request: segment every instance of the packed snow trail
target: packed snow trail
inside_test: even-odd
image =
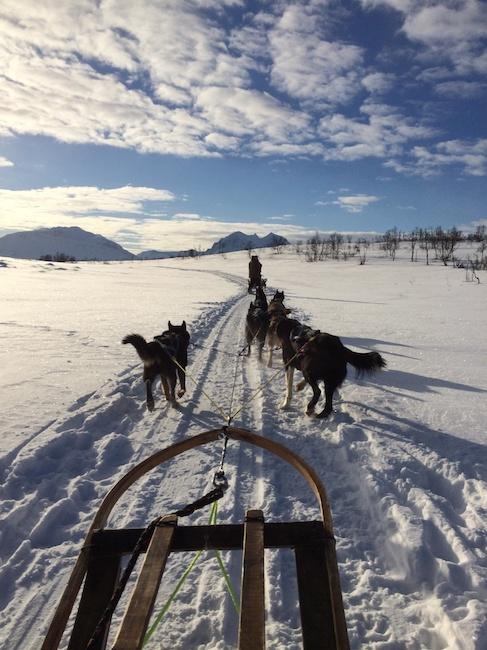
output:
[[[460,648],[481,650],[486,635],[487,568],[485,543],[486,447],[444,434],[402,417],[400,388],[393,394],[382,391],[380,374],[372,381],[356,381],[351,372],[336,402],[336,411],[329,420],[319,421],[303,416],[303,394],[295,394],[290,411],[280,411],[284,382],[282,373],[247,405],[235,423],[288,446],[316,468],[327,488],[333,513],[341,579],[352,648]],[[182,438],[222,425],[222,419],[204,396],[203,389],[228,412],[236,367],[234,410],[282,364],[277,354],[272,370],[257,361],[255,350],[249,359],[236,356],[244,343],[244,321],[249,302],[243,279],[225,274],[240,290],[232,299],[211,307],[190,326],[194,346],[188,368],[196,383],[187,378],[188,391],[178,410],[168,408],[156,389],[156,412],[147,413],[140,364],[127,352],[127,367],[97,391],[76,401],[67,415],[36,434],[34,440],[13,451],[3,467],[1,555],[5,562],[0,575],[0,595],[7,650],[37,650],[95,511],[106,491],[131,467],[154,452]],[[226,465],[230,488],[219,504],[219,522],[241,522],[247,508],[262,508],[267,521],[317,519],[319,510],[305,481],[278,459],[258,449],[229,440]],[[210,553],[203,555],[147,648],[228,648],[236,644],[237,618],[214,557]],[[109,520],[110,527],[141,527],[156,517],[205,494],[220,458],[219,443],[190,452],[144,476],[126,495]],[[268,648],[301,648],[296,582],[292,552],[266,552]],[[157,604],[157,612],[193,556],[171,555]],[[241,553],[225,553],[224,558],[235,586],[239,588]],[[203,511],[188,519],[193,523],[206,523],[209,512]],[[121,602],[113,621],[115,630],[124,606]]]

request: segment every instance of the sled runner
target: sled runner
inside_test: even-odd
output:
[[[238,644],[239,650],[259,650],[265,648],[264,548],[292,548],[295,554],[303,646],[307,650],[346,650],[349,646],[338,571],[330,510],[325,490],[314,470],[298,456],[282,445],[243,429],[229,426],[202,433],[177,443],[152,455],[129,471],[108,493],[96,514],[44,641],[41,650],[57,650],[66,628],[68,620],[84,580],[84,584],[67,650],[85,650],[89,643],[90,650],[106,650],[111,614],[107,608],[120,580],[120,567],[123,556],[142,553],[145,557],[111,650],[139,650],[142,646],[169,553],[209,550],[243,550]],[[158,465],[191,449],[217,440],[223,433],[227,440],[251,444],[275,454],[295,468],[307,481],[316,496],[322,516],[320,521],[266,523],[260,510],[248,510],[244,523],[195,526],[180,526],[176,515],[163,516],[146,529],[105,529],[107,519],[119,499],[134,482]]]

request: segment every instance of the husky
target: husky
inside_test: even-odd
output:
[[[272,368],[273,360],[273,352],[275,348],[281,348],[281,343],[276,331],[277,324],[283,319],[285,319],[291,311],[284,306],[284,300],[285,296],[283,291],[277,290],[274,295],[268,306],[269,325],[266,340],[269,352],[267,367]]]
[[[154,400],[152,392],[152,385],[155,379],[160,376],[163,390],[167,401],[176,407],[177,403],[175,392],[177,377],[179,381],[180,389],[176,396],[181,397],[186,393],[185,370],[187,363],[187,351],[190,340],[190,336],[184,320],[181,325],[172,325],[169,320],[167,330],[156,336],[149,343],[140,334],[130,334],[124,337],[121,343],[133,345],[144,364],[143,379],[146,386],[146,404],[149,411],[154,411]]]
[[[277,332],[282,344],[283,360],[286,367],[286,396],[281,408],[288,408],[291,402],[293,375],[295,369],[301,370],[304,378],[297,386],[297,390],[302,390],[306,384],[311,385],[313,396],[306,408],[306,415],[324,418],[330,415],[333,409],[333,396],[335,391],[343,382],[347,373],[347,363],[355,368],[359,377],[365,374],[371,374],[385,367],[387,363],[378,352],[357,353],[344,346],[339,337],[312,329],[293,319],[284,319],[277,325]],[[318,385],[318,381],[323,381],[325,390],[325,408],[319,413],[315,415],[315,407],[321,395],[321,391]]]
[[[250,356],[252,343],[256,340],[258,347],[258,355],[259,361],[262,360],[262,353],[267,334],[269,323],[267,298],[261,286],[256,288],[256,298],[250,305],[247,313],[245,327],[245,334],[247,345],[247,356]]]

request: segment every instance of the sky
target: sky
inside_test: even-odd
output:
[[[296,241],[318,231],[381,232],[396,226],[402,230],[440,225],[471,230],[487,221],[487,3],[474,0],[303,0],[297,1],[175,0],[1,0],[0,13],[0,234],[51,226],[77,226],[109,237],[134,253],[148,249],[173,250],[206,245],[235,230],[264,235],[271,230]]]

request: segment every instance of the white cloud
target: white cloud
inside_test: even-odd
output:
[[[14,163],[2,156],[0,156],[0,167],[13,167],[14,165]]]
[[[323,20],[323,8],[317,10],[311,5],[291,4],[285,8],[283,13],[269,32],[268,36],[272,60],[271,69],[271,82],[275,87],[291,96],[314,104],[321,102],[333,104],[346,104],[358,92],[359,80],[363,58],[363,50],[355,45],[328,40],[320,34],[320,24]]]
[[[403,29],[409,38],[423,41],[430,44],[436,42],[457,43],[461,41],[484,38],[487,30],[487,14],[485,10],[485,5],[477,0],[461,0],[457,2],[446,3],[442,0],[426,6],[422,3],[416,3],[415,10],[407,14]]]
[[[96,220],[98,215],[103,215],[104,222],[109,223],[113,215],[143,215],[148,213],[146,204],[157,205],[175,200],[175,195],[168,190],[145,187],[136,187],[128,186],[111,189],[107,189],[88,186],[71,186],[66,187],[46,187],[29,190],[18,190],[0,189],[0,227],[5,230],[20,229],[18,224],[22,224],[21,229],[27,230],[32,228],[68,225],[82,217]]]
[[[196,106],[201,109],[202,115],[211,123],[218,124],[220,129],[229,134],[240,136],[251,136],[256,132],[261,133],[264,137],[274,141],[302,138],[302,133],[306,131],[309,121],[306,115],[288,108],[269,94],[251,90],[236,88],[208,87],[201,90],[196,101]]]
[[[364,194],[358,194],[360,195],[344,196],[338,197],[336,201],[333,201],[333,204],[337,205],[348,212],[353,213],[358,213],[363,211],[363,209],[380,200],[380,198],[376,196]]]
[[[439,83],[435,85],[434,89],[437,94],[448,97],[457,98],[471,98],[479,96],[487,89],[487,85],[485,83],[474,81],[469,81],[453,80]]]
[[[433,136],[435,132],[432,128],[419,124],[413,119],[404,116],[390,105],[366,102],[361,106],[361,111],[366,117],[360,120],[347,117],[341,114],[336,114],[322,118],[320,122],[319,129],[323,137],[333,145],[325,154],[326,158],[342,160],[355,160],[369,156],[374,157],[386,157],[392,155],[396,156],[402,154],[402,146],[410,140],[421,140]]]
[[[366,75],[361,81],[362,85],[372,94],[382,94],[388,91],[393,86],[395,79],[395,75],[391,73],[374,72]]]
[[[484,0],[431,0],[427,2],[420,0],[360,0],[364,6],[386,6],[401,12],[404,19],[402,31],[412,41],[420,43],[428,49],[428,56],[450,62],[456,71],[465,73],[474,72],[481,74],[487,72],[487,49],[485,45],[485,35],[487,31],[487,13]]]
[[[266,9],[252,16],[251,10],[243,11],[238,25],[227,8],[246,7],[244,0],[62,0],[4,0],[0,7],[0,64],[2,72],[1,135],[28,134],[49,136],[68,143],[91,143],[184,157],[233,155],[287,157],[319,157],[328,160],[353,161],[371,156],[393,161],[397,169],[408,164],[401,158],[407,144],[425,145],[425,140],[435,135],[435,130],[395,108],[370,99],[359,108],[354,104],[357,94],[368,91],[373,98],[387,91],[396,80],[393,74],[364,65],[364,48],[333,37],[334,27],[346,18],[342,8],[325,0],[265,3]],[[443,47],[428,16],[436,17],[450,40],[448,50],[458,52],[457,67],[468,60],[472,74],[487,68],[487,55],[468,42],[468,37],[476,42],[480,27],[479,4],[473,0],[461,0],[443,9],[435,0],[425,8],[419,0],[361,0],[368,6],[387,5],[403,13],[405,34],[436,49]],[[474,80],[450,79],[451,69],[429,63],[429,80],[439,82],[435,91],[444,96],[468,92],[472,95],[481,87]],[[460,19],[462,30],[453,19]]]
[[[289,221],[294,218],[295,218],[295,215],[293,214],[285,214],[281,215],[275,216],[270,217],[270,220],[273,221]]]
[[[480,139],[474,142],[459,140],[451,140],[438,143],[431,149],[421,146],[413,147],[410,153],[410,159],[405,162],[393,161],[386,161],[385,166],[393,169],[399,173],[422,176],[426,178],[438,175],[443,167],[450,165],[461,165],[465,174],[473,176],[487,176],[487,139]]]
[[[198,221],[203,219],[207,219],[209,217],[205,217],[197,213],[176,213],[172,215],[172,219],[175,220],[185,220]]]

